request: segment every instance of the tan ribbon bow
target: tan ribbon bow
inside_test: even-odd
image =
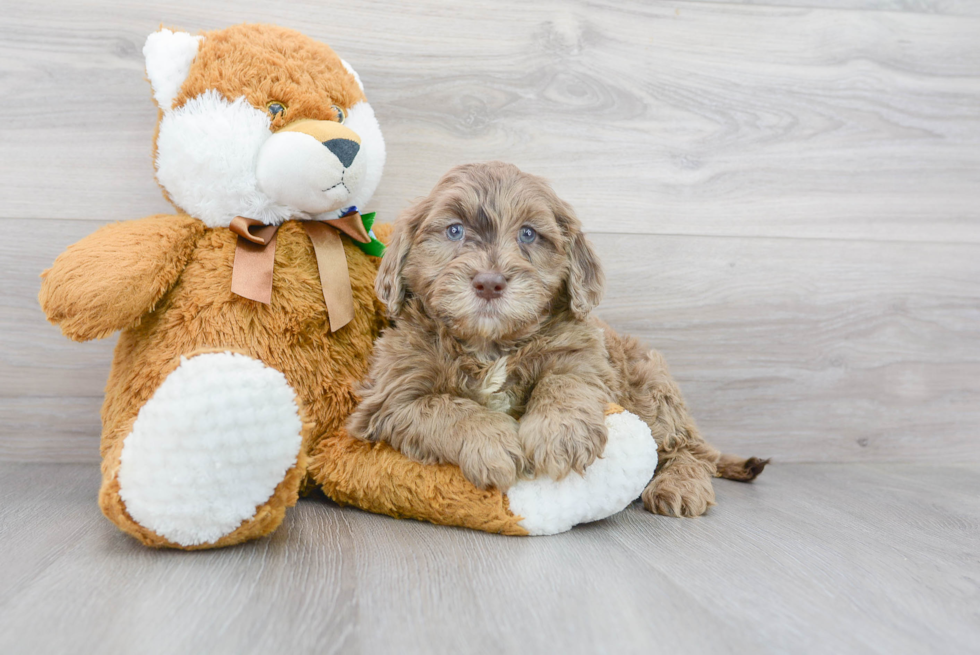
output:
[[[340,235],[342,231],[356,241],[367,244],[371,240],[357,211],[352,211],[339,218],[322,221],[302,221],[303,226],[314,247],[322,290],[328,313],[331,331],[336,332],[352,320],[354,315],[354,306],[347,261]],[[264,224],[260,221],[239,216],[233,219],[229,227],[238,236],[231,286],[232,293],[265,304],[271,304],[273,273],[278,226]]]

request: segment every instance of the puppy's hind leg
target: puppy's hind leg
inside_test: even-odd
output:
[[[615,368],[619,370],[623,382],[620,403],[648,424],[658,447],[659,463],[654,477],[641,496],[646,509],[654,513],[672,516],[696,517],[702,514],[716,502],[711,480],[717,474],[716,463],[722,455],[703,440],[661,355],[657,352],[648,349],[632,337],[622,337],[606,327],[606,344]]]
[[[753,481],[763,470],[770,460],[753,457],[745,458],[721,453],[702,440],[695,430],[682,429],[683,434],[675,435],[674,442],[679,446],[672,451],[663,449],[663,443],[670,443],[670,437],[658,441],[659,455],[658,469],[654,478],[643,492],[642,499],[647,510],[661,515],[691,517],[702,515],[716,501],[710,478],[716,477],[745,482]]]
[[[711,479],[717,475],[716,464],[719,452],[703,441],[692,424],[668,433],[665,428],[670,429],[670,420],[665,421],[663,413],[674,414],[678,409],[669,405],[662,407],[662,415],[650,424],[658,444],[659,458],[658,468],[653,478],[641,495],[644,506],[648,511],[662,515],[678,517],[696,517],[706,512],[709,507],[715,504],[715,495]]]
[[[711,479],[717,477],[746,482],[751,481],[761,473],[769,461],[753,457],[748,459],[721,453],[703,439],[679,396],[678,388],[672,382],[663,388],[662,393],[648,396],[649,403],[642,403],[644,411],[641,415],[648,423],[658,444],[659,460],[657,473],[642,494],[645,509],[654,513],[678,517],[694,517],[702,514],[716,501]]]
[[[643,382],[630,388],[630,409],[648,424],[658,447],[658,466],[654,477],[641,496],[645,507],[649,512],[676,517],[698,517],[716,502],[711,479],[717,475],[716,464],[721,456],[719,452],[704,441],[682,400],[677,386],[666,375],[642,376]],[[659,356],[648,359],[651,365]]]

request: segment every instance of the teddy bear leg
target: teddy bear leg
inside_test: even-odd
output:
[[[577,524],[606,518],[622,510],[638,498],[657,466],[658,453],[648,425],[618,405],[611,405],[605,410],[609,437],[602,457],[589,466],[583,475],[573,473],[558,481],[542,476],[532,480],[520,480],[503,495],[498,489],[478,489],[464,477],[457,466],[446,464],[422,464],[408,458],[386,443],[372,443],[353,438],[345,430],[320,440],[311,450],[310,473],[326,494],[337,502],[400,518],[411,518],[510,535],[549,535],[567,531]]]
[[[281,373],[246,355],[226,351],[184,357],[139,411],[130,433],[105,454],[100,504],[105,514],[125,531],[149,545],[193,549],[229,545],[268,534],[281,524],[286,508],[294,504],[307,466],[303,445],[304,427],[295,393]]]
[[[577,524],[600,520],[621,511],[639,496],[656,469],[658,458],[657,448],[647,424],[618,405],[611,405],[606,409],[607,443],[601,457],[588,467],[583,475],[573,474],[557,481],[544,476],[518,482],[507,491],[510,510],[522,517],[521,524],[531,535],[549,535],[567,531]]]

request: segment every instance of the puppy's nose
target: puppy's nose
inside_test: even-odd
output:
[[[501,274],[497,272],[481,272],[472,278],[472,285],[477,295],[482,299],[489,300],[500,297],[506,288],[507,284],[506,278]]]
[[[358,143],[349,139],[338,138],[325,141],[321,143],[336,156],[345,168],[349,167],[358,153],[360,147]]]

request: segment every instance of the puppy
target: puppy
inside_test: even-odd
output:
[[[698,516],[714,503],[712,476],[748,481],[760,474],[767,461],[722,455],[702,439],[661,356],[632,338],[621,336],[590,314],[603,295],[604,276],[598,260],[570,206],[559,198],[544,180],[503,162],[462,165],[446,173],[429,195],[400,217],[377,276],[376,291],[394,321],[376,343],[371,368],[361,390],[362,402],[347,422],[350,435],[370,441],[384,441],[419,462],[453,462],[475,486],[506,489],[519,478],[543,474],[559,479],[573,471],[581,474],[603,451],[607,438],[603,410],[614,401],[647,422],[658,445],[659,461],[656,474],[641,496],[650,512],[674,516]]]

